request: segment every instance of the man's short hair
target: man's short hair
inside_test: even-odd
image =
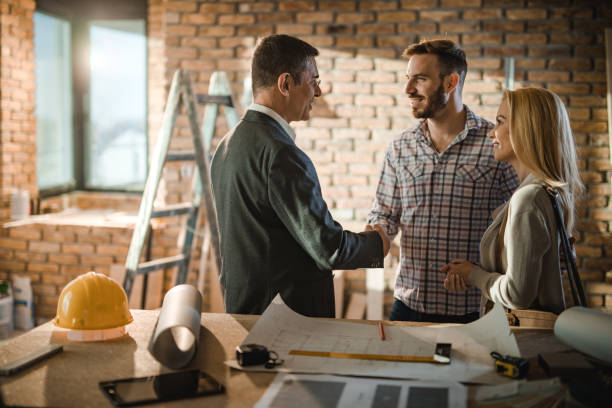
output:
[[[467,71],[467,65],[466,56],[463,50],[456,45],[453,41],[447,40],[430,40],[414,44],[404,50],[402,57],[409,58],[414,55],[423,54],[432,54],[438,57],[441,78],[454,72],[459,75],[459,89],[462,89]]]
[[[281,74],[286,72],[290,74],[295,82],[299,84],[302,82],[302,73],[306,70],[306,66],[308,59],[319,55],[319,51],[308,43],[297,38],[291,36],[280,34],[282,35],[271,35],[264,38],[257,45],[253,55],[251,72],[252,78],[252,85],[253,95],[258,88],[274,86],[278,78]]]

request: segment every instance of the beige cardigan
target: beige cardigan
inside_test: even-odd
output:
[[[542,186],[542,182],[530,173],[514,193],[509,201],[496,209],[493,214],[494,220],[485,232],[480,242],[481,265],[473,267],[468,278],[468,284],[479,288],[483,295],[481,314],[487,299],[512,309],[537,309],[551,311],[558,313],[564,309],[564,299],[560,274],[559,241],[554,211],[548,195]],[[501,255],[501,264],[503,271],[496,272],[496,253],[499,230],[507,211],[508,215]]]

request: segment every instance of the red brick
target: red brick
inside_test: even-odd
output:
[[[235,31],[235,27],[229,26],[199,26],[199,35],[202,36],[219,37],[223,37],[232,36]]]
[[[315,10],[315,6],[314,2],[310,1],[280,1],[279,4],[279,10],[284,11],[311,11]]]
[[[420,12],[420,20],[425,21],[434,21],[439,22],[453,20],[458,20],[458,12],[449,10],[447,11],[437,10],[435,11],[424,11]]]
[[[605,49],[603,45],[583,45],[575,47],[575,57],[598,57],[605,58]]]
[[[413,24],[398,24],[398,33],[412,33],[421,35],[424,33],[436,33],[436,24],[432,23],[415,23]]]
[[[51,273],[55,273],[59,271],[59,266],[55,264],[49,263],[34,263],[30,262],[27,267],[27,271],[30,272]]]
[[[570,31],[570,26],[568,21],[553,20],[543,21],[532,21],[527,21],[527,32],[542,32],[546,33],[557,32],[565,32]]]
[[[207,3],[203,3],[205,4],[201,4],[199,9],[200,13],[207,14],[232,13],[236,12],[235,11],[235,4]]]
[[[577,33],[572,32],[568,33],[549,33],[550,43],[573,44],[589,44],[593,42],[593,34]]]
[[[219,16],[219,24],[239,25],[246,24],[253,24],[255,21],[255,17],[251,14],[232,14],[228,15],[223,15]]]
[[[338,47],[362,48],[367,47],[372,47],[374,44],[374,39],[370,37],[356,37],[352,36],[350,37],[336,37],[336,43]]]
[[[604,121],[608,119],[608,111],[605,109],[597,109],[593,108],[592,111],[592,119]]]
[[[570,95],[583,95],[589,93],[589,86],[586,84],[557,84],[551,83],[546,87],[550,90],[558,94],[563,95],[561,94]]]
[[[499,58],[472,58],[468,60],[468,69],[499,69],[502,64],[502,60]]]
[[[356,9],[356,5],[355,1],[335,1],[319,1],[319,10],[344,11],[351,11]]]
[[[589,60],[581,59],[572,59],[569,58],[565,59],[550,59],[548,66],[550,69],[567,70],[573,71],[574,70],[587,70],[591,69],[591,63]]]
[[[547,38],[546,34],[506,34],[506,44],[520,44],[527,45],[542,44],[546,44]]]
[[[404,9],[425,9],[436,8],[438,4],[437,5],[437,0],[417,0],[419,1],[411,0],[402,0],[401,3],[401,8]]]
[[[94,252],[94,246],[91,244],[77,243],[79,244],[62,244],[62,253],[83,254],[89,254]]]
[[[274,26],[258,25],[253,25],[251,26],[243,26],[237,27],[237,35],[242,36],[264,36],[269,35],[274,33]]]
[[[416,36],[397,35],[399,36],[378,36],[376,39],[376,45],[380,47],[392,47],[394,48],[398,47],[402,47],[406,48],[412,43],[416,42]]]
[[[593,14],[593,9],[588,7],[580,6],[582,7],[570,8],[565,8],[557,7],[551,8],[550,14],[550,18],[553,19],[559,18],[566,19],[566,18],[573,19],[584,19],[592,18]]]
[[[501,43],[502,41],[502,34],[492,33],[486,33],[484,34],[463,34],[462,38],[464,44],[480,44]]]
[[[60,244],[56,243],[41,241],[30,241],[28,246],[28,250],[32,252],[60,252]]]
[[[214,24],[216,17],[215,15],[209,14],[193,13],[189,13],[191,14],[186,14],[182,15],[181,20],[182,24],[194,24],[198,25],[205,24]]]
[[[575,132],[583,132],[587,133],[596,132],[607,132],[607,122],[587,121],[583,122],[572,122],[572,130]],[[609,155],[609,150],[608,153]],[[602,156],[597,156],[600,157]]]
[[[49,263],[64,264],[77,264],[79,260],[78,256],[70,254],[49,254],[48,259]]]
[[[257,3],[241,3],[238,5],[239,9],[239,12],[272,12],[275,8],[275,4],[271,2],[259,2]]]
[[[4,260],[0,260],[0,270],[7,270],[12,272],[15,271],[25,271],[25,265],[27,265],[23,262],[20,262]]]
[[[601,97],[587,96],[574,96],[570,98],[570,105],[573,107],[604,107],[606,104],[606,99]]]
[[[605,72],[572,72],[572,80],[575,82],[600,83],[606,83],[606,77]]]
[[[313,26],[310,24],[279,24],[276,29],[277,33],[293,35],[312,34],[313,30]]]
[[[525,56],[525,47],[509,46],[487,46],[484,50],[484,56]]]
[[[288,23],[293,21],[293,16],[289,13],[271,13],[269,14],[261,14],[257,15],[257,21],[260,23]]]
[[[164,6],[165,10],[170,11],[175,11],[186,12],[195,11],[197,7],[197,3],[196,3],[192,1],[174,1],[170,2],[166,2]]]
[[[378,1],[374,0],[359,0],[358,3],[359,10],[372,10],[376,11],[385,10],[393,10],[397,9],[397,5],[395,1],[379,0]]]
[[[336,23],[341,24],[359,24],[369,22],[374,22],[375,18],[373,13],[363,13],[355,12],[353,13],[338,13],[336,19]]]
[[[42,236],[41,231],[37,229],[30,227],[19,227],[15,228],[11,228],[9,231],[9,236],[12,238],[21,238],[25,240],[40,240]],[[0,246],[3,246],[1,242],[0,240]]]
[[[395,12],[384,12],[378,13],[377,18],[377,22],[411,22],[416,21],[416,13],[411,11],[397,11]]]
[[[547,11],[544,9],[528,8],[523,9],[506,9],[506,17],[510,20],[524,20],[545,19],[547,16]]]
[[[304,23],[328,23],[333,21],[334,14],[331,12],[314,12],[310,13],[297,13],[297,22]]]
[[[196,27],[192,26],[178,25],[168,25],[165,32],[167,36],[195,36],[197,31]]]
[[[394,106],[394,101],[393,97],[384,95],[357,95],[355,99],[355,104],[358,106]]]
[[[335,63],[335,69],[356,71],[363,70],[373,70],[373,60],[364,58],[354,59],[350,59],[338,58]]]
[[[376,34],[378,35],[391,34],[395,33],[395,29],[393,25],[386,23],[388,24],[365,24],[357,26],[357,34]]]

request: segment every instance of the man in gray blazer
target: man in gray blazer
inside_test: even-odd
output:
[[[318,177],[310,159],[294,142],[295,134],[289,122],[309,119],[314,99],[322,94],[315,58],[319,52],[306,42],[287,35],[271,35],[261,40],[255,50],[252,62],[252,82],[254,101],[240,121],[221,141],[212,160],[211,176],[219,226],[222,261],[221,282],[225,292],[225,305],[227,313],[261,314],[279,292],[287,305],[297,312],[308,316],[333,317],[335,313],[332,269],[353,269],[363,267],[383,267],[383,259],[389,251],[389,242],[381,229],[356,233],[344,230],[332,217],[322,196]]]

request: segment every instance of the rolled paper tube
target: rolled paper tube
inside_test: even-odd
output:
[[[576,306],[566,310],[559,315],[554,326],[554,332],[555,336],[568,345],[590,356],[608,363],[612,365],[612,315],[584,307]]]
[[[196,354],[199,343],[202,297],[198,290],[191,285],[183,284],[174,287],[165,295],[157,323],[148,347],[149,352],[162,364],[173,369],[182,368],[189,364]]]

